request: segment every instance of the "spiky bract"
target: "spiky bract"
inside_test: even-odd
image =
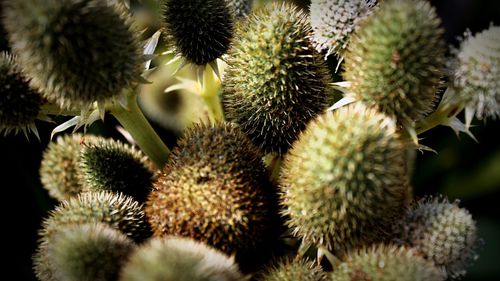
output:
[[[143,153],[130,145],[111,139],[98,138],[99,139],[84,146],[81,151],[78,163],[78,171],[82,181],[86,188],[93,191],[106,190],[118,192],[131,196],[136,200],[140,202],[144,202],[151,188],[154,174],[153,166]]]
[[[444,66],[444,55],[445,49],[439,20],[434,9],[427,1],[417,0],[391,0],[383,2],[374,14],[361,24],[359,31],[353,35],[345,56],[345,79],[352,82],[351,89],[356,99],[361,100],[371,107],[377,107],[380,111],[397,118],[400,123],[406,125],[418,120],[431,111]]]
[[[240,27],[237,33],[237,37],[227,59],[228,66],[225,76],[223,94],[223,104],[227,119],[240,125],[242,130],[247,134],[254,143],[267,152],[271,151],[284,153],[304,128],[307,122],[326,108],[330,81],[323,59],[316,52],[312,46],[310,38],[311,28],[306,15],[290,5],[284,3],[282,6],[274,5],[258,11],[248,18]]]
[[[244,279],[233,259],[215,249],[204,244],[190,239],[177,237],[168,237],[164,238],[155,238],[140,247],[131,255],[130,259],[122,270],[121,281],[239,281]]]
[[[312,0],[310,8],[311,14],[311,24],[314,32],[312,38],[316,49],[320,52],[326,51],[326,56],[333,54],[340,57],[347,45],[350,36],[357,28],[360,22],[370,16],[377,4],[377,0]]]
[[[474,36],[470,35],[462,42],[457,54],[457,63],[453,78],[453,84],[457,91],[460,100],[473,110],[478,118],[485,118],[489,117],[494,118],[500,117],[500,26],[491,26],[490,28],[479,33]]]
[[[257,279],[260,281],[324,281],[328,280],[325,272],[318,265],[311,261],[307,261],[302,259],[295,259],[293,260],[285,259],[280,261],[261,276]]]
[[[239,129],[229,124],[219,123],[213,126],[201,125],[188,130],[172,152],[168,163],[154,186],[146,204],[146,214],[156,236],[169,235],[187,236],[206,243],[229,254],[237,253],[242,254],[248,251],[254,251],[261,242],[270,236],[269,231],[274,209],[271,199],[274,191],[269,183],[261,154]]]
[[[9,41],[12,48],[19,57],[21,65],[35,88],[39,89],[46,98],[64,107],[80,108],[96,101],[103,103],[120,94],[124,88],[139,81],[143,62],[142,51],[138,42],[137,32],[133,31],[127,14],[112,1],[92,0],[34,0],[32,1],[5,1],[4,20],[5,27],[9,34]]]
[[[136,245],[132,240],[117,230],[113,229],[102,223],[84,224],[68,225],[64,226],[60,229],[48,240],[42,256],[36,261],[34,267],[40,280],[45,281],[85,281],[89,280],[100,281],[108,281],[117,280],[121,268]],[[50,270],[51,275],[46,275],[42,273],[46,270]],[[50,269],[42,268],[50,265]]]
[[[50,196],[60,201],[65,200],[77,195],[85,189],[80,180],[78,173],[78,166],[77,164],[83,144],[92,142],[96,140],[96,136],[77,134],[58,136],[55,142],[50,142],[43,154],[40,169],[40,179],[43,186],[48,191]]]
[[[231,10],[232,11],[235,18],[242,18],[248,16],[252,8],[252,4],[253,0],[226,0],[228,6]]]
[[[405,152],[394,121],[373,109],[368,109],[360,104],[339,108],[334,112],[328,112],[311,122],[285,158],[281,179],[283,212],[295,234],[309,242],[340,250],[346,249],[366,243],[387,239],[387,230],[408,202],[409,185],[404,162]]]
[[[402,247],[398,247],[393,245],[375,245],[368,248],[363,248],[349,254],[346,258],[344,262],[335,268],[331,276],[331,281],[442,281],[445,279],[441,271],[431,262],[426,260],[417,254],[414,250]]]
[[[226,53],[229,48],[233,36],[234,20],[232,12],[225,0],[163,0],[162,7],[163,23],[168,41],[172,42],[177,52],[189,62],[196,65],[205,65],[219,58]]]
[[[129,237],[137,241],[142,241],[150,236],[150,230],[145,219],[144,213],[142,209],[142,205],[128,196],[113,193],[105,191],[96,192],[88,191],[80,194],[76,197],[69,198],[68,200],[62,202],[55,210],[51,211],[49,217],[44,220],[40,234],[42,243],[61,227],[70,224],[100,222],[105,223],[109,225],[113,228],[121,231]]]
[[[414,248],[426,258],[434,262],[436,265],[444,267],[450,277],[455,278],[464,276],[466,272],[466,268],[476,256],[475,250],[478,245],[478,240],[476,224],[467,210],[459,207],[457,202],[450,202],[446,199],[442,198],[423,198],[416,203],[407,213],[397,226],[397,239]]]
[[[17,64],[17,59],[8,53],[2,52],[0,55],[0,133],[8,134],[13,131],[15,133],[22,131],[26,134],[28,130],[36,132],[35,121],[39,114],[42,101],[41,97],[38,92],[29,87],[29,80],[21,71]]]

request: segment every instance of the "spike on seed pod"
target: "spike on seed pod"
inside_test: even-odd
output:
[[[280,260],[277,264],[270,268],[257,279],[260,281],[328,281],[326,274],[320,266],[311,261],[307,261],[302,259],[296,259],[292,260],[288,259],[283,259],[285,260]]]
[[[274,152],[285,153],[297,136],[305,127],[307,122],[327,107],[330,78],[323,59],[317,54],[312,45],[310,37],[311,29],[306,14],[297,10],[293,5],[285,4],[280,6],[275,4],[265,9],[261,9],[248,18],[246,22],[240,25],[236,38],[227,60],[228,67],[225,76],[223,94],[223,106],[228,120],[239,124],[243,132],[258,146],[266,152]]]
[[[50,196],[60,201],[66,200],[77,195],[82,191],[86,190],[82,184],[78,174],[78,167],[77,163],[83,144],[96,141],[96,137],[91,135],[74,134],[59,136],[55,142],[51,142],[45,150],[42,159],[40,169],[40,177],[43,187],[48,191]]]
[[[262,155],[254,145],[234,126],[224,123],[218,123],[214,125],[198,125],[189,130],[178,142],[177,146],[172,152],[168,163],[156,182],[146,204],[146,214],[155,236],[172,235],[187,236],[206,243],[228,254],[237,254],[243,257],[248,253],[257,251],[259,246],[272,236],[271,228],[275,214],[275,207],[272,199],[275,191],[269,181],[262,159]]]
[[[441,22],[437,16],[435,10],[427,1],[417,0],[389,0],[380,4],[380,8],[370,17],[361,24],[359,29],[353,36],[345,54],[345,66],[344,79],[351,81],[351,88],[354,98],[391,116],[397,118],[398,122],[406,126],[421,119],[432,110],[437,90],[444,67],[444,42],[442,38],[443,31],[440,26]]]
[[[129,15],[113,1],[89,0],[34,0],[32,1],[5,1],[3,22],[9,34],[9,41],[13,50],[19,57],[20,64],[34,87],[40,90],[44,97],[64,108],[79,108],[89,106],[96,101],[102,104],[121,94],[123,89],[140,81],[143,63],[142,52],[137,36],[137,32],[133,31]]]
[[[111,139],[98,138],[93,142],[85,145],[81,149],[78,160],[78,172],[82,182],[88,190],[98,191],[101,190],[108,190],[114,192],[119,192],[131,196],[136,200],[140,202],[144,202],[151,188],[154,177],[154,172],[153,165],[142,152],[127,144]]]
[[[191,239],[170,236],[165,238],[154,238],[142,245],[131,255],[129,260],[123,268],[120,281],[151,281],[155,280],[172,281],[236,281],[245,280],[244,276],[240,273],[237,264],[234,263],[234,259],[229,257],[215,249],[204,244]]]
[[[23,131],[26,135],[28,131],[32,131],[38,134],[35,125],[35,120],[39,116],[42,103],[42,99],[38,92],[32,89],[29,85],[29,80],[22,72],[17,63],[17,58],[3,51],[0,55],[0,133],[7,134],[11,132],[17,133]]]
[[[476,256],[476,249],[478,245],[477,227],[475,222],[469,212],[465,209],[459,207],[457,201],[451,202],[444,198],[439,197],[435,198],[430,197],[421,199],[409,209],[404,217],[396,226],[396,237],[403,243],[413,248],[428,260],[433,261],[436,265],[444,268],[449,276],[454,279],[465,276],[466,268]]]
[[[412,249],[390,245],[377,244],[366,248],[362,248],[348,254],[344,260],[330,275],[332,281],[370,280],[371,281],[444,281],[444,277],[441,271],[431,262],[426,260],[420,256]]]
[[[338,251],[342,251],[365,244],[387,240],[389,235],[387,229],[400,214],[400,210],[407,205],[409,196],[409,183],[405,167],[405,152],[394,121],[386,116],[360,104],[355,104],[324,114],[309,124],[285,158],[281,177],[283,214],[287,217],[289,227],[293,228],[293,233],[307,242]]]
[[[233,34],[234,25],[232,12],[226,0],[185,0],[181,1],[173,0],[163,0],[162,5],[162,9],[163,23],[168,42],[173,42],[174,47],[178,53],[190,63],[200,66],[204,66],[225,54],[229,48]]]
[[[108,225],[100,223],[93,223],[91,224],[85,224],[65,225],[55,233],[52,237],[48,239],[43,250],[39,252],[39,257],[35,256],[34,264],[34,268],[38,278],[42,281],[74,281],[93,280],[98,281],[117,280],[120,269],[136,245],[132,240],[117,230],[110,228]]]

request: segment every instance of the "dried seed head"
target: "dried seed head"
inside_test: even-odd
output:
[[[292,260],[288,259],[283,259],[285,260],[280,260],[277,264],[270,268],[263,274],[257,279],[260,281],[328,281],[326,274],[320,266],[311,261],[306,261],[302,259],[296,259]]]

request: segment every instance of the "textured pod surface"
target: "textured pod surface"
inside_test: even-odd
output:
[[[176,237],[167,237],[165,238],[155,238],[142,245],[131,255],[130,259],[123,268],[120,280],[123,281],[239,281],[244,279],[233,259],[215,249],[204,244],[191,239]]]
[[[236,18],[240,18],[248,16],[252,8],[252,6],[253,0],[226,0],[228,7],[232,10],[233,14]]]
[[[259,276],[258,280],[261,281],[326,281],[328,280],[325,272],[317,265],[314,262],[301,259],[297,259],[291,260],[286,259],[280,261],[265,273]]]
[[[146,204],[146,214],[156,236],[171,235],[187,236],[206,243],[228,254],[253,251],[270,235],[268,231],[274,215],[274,205],[271,200],[274,191],[268,180],[265,168],[261,159],[262,155],[252,143],[236,127],[220,123],[213,126],[197,126],[188,130],[172,152],[168,163],[154,186]]]
[[[104,224],[99,223],[97,224],[87,224],[67,225],[58,230],[48,241],[41,257],[36,261],[34,266],[37,273],[37,277],[42,281],[82,281],[86,280],[103,281],[117,280],[121,268],[136,245],[132,240],[120,232]],[[52,274],[50,275],[44,274],[48,269]],[[43,268],[49,266],[51,268]]]
[[[479,33],[473,36],[469,35],[461,44],[460,48],[457,55],[457,63],[453,79],[454,85],[461,100],[468,106],[474,109],[477,117],[482,118],[490,117],[495,118],[500,117],[500,26],[491,26],[490,28]]]
[[[131,27],[127,14],[112,1],[92,0],[34,0],[30,1],[4,1],[4,25],[9,34],[9,41],[13,50],[19,57],[21,65],[35,88],[40,89],[46,98],[64,107],[79,107],[89,105],[95,101],[104,102],[120,94],[123,89],[139,80],[142,69],[142,52],[135,32]]]
[[[445,279],[441,271],[431,262],[426,260],[420,256],[413,250],[402,247],[381,245],[375,245],[371,247],[361,249],[349,254],[343,263],[336,268],[330,276],[332,281],[443,281]]]
[[[121,231],[129,237],[137,241],[142,241],[150,236],[150,231],[147,225],[142,207],[139,203],[130,197],[105,191],[95,192],[88,191],[61,203],[55,210],[51,211],[49,217],[44,220],[42,224],[42,228],[39,233],[41,237],[42,244],[55,232],[62,226],[70,224],[100,222],[108,224],[113,228]]]
[[[349,37],[357,28],[360,22],[370,16],[377,4],[377,0],[312,0],[310,8],[311,14],[311,24],[314,32],[312,37],[316,49],[320,52],[326,51],[327,55],[332,54],[341,56],[348,43]]]
[[[285,158],[281,179],[282,192],[281,203],[284,207],[283,213],[287,218],[288,224],[296,235],[309,242],[340,250],[347,249],[366,243],[387,239],[388,229],[408,202],[409,187],[404,163],[405,153],[393,120],[371,109],[364,108],[360,103],[326,113],[309,124],[306,130],[299,138]]]
[[[111,139],[98,138],[99,139],[82,147],[78,160],[78,172],[81,177],[82,184],[89,190],[97,191],[104,190],[120,193],[131,196],[136,200],[140,202],[144,202],[151,188],[154,177],[154,172],[152,164],[143,153],[130,145]]]
[[[32,130],[35,126],[34,122],[40,111],[42,100],[38,92],[30,88],[29,81],[21,71],[17,64],[17,59],[8,53],[2,52],[0,55],[0,132],[7,134],[12,131],[16,133],[22,131]]]
[[[397,227],[397,238],[407,245],[417,250],[422,256],[440,266],[444,267],[450,277],[455,278],[463,277],[466,272],[466,268],[476,256],[475,251],[478,245],[478,240],[476,224],[469,212],[465,209],[459,207],[457,202],[450,202],[446,199],[440,198],[423,198],[416,203],[406,214]]]
[[[50,196],[60,201],[68,199],[76,195],[85,190],[78,175],[78,166],[77,164],[80,153],[86,142],[87,144],[96,140],[96,136],[77,134],[71,134],[57,137],[56,141],[49,144],[43,154],[40,169],[40,179],[44,188],[48,191]]]
[[[196,65],[204,65],[215,60],[225,54],[230,47],[234,26],[232,10],[230,8],[226,0],[163,0],[162,7],[163,23],[168,41],[172,42],[177,52],[181,54],[187,61]]]
[[[415,0],[389,0],[380,4],[380,8],[368,19],[362,23],[359,30],[352,38],[345,54],[345,79],[352,82],[351,87],[356,99],[361,100],[369,106],[376,107],[381,111],[397,118],[400,123],[409,123],[418,120],[431,111],[444,66],[444,44],[440,22],[433,7],[427,1]]]
[[[223,104],[227,119],[240,125],[242,130],[246,133],[253,142],[267,152],[285,152],[303,129],[308,121],[326,108],[330,81],[323,58],[313,49],[310,38],[311,28],[306,15],[289,4],[273,5],[256,12],[240,25],[234,44],[227,59],[228,67],[225,74],[223,94]]]

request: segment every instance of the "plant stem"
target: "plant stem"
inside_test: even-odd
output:
[[[158,168],[162,168],[165,164],[168,158],[170,151],[151,126],[138,106],[135,94],[128,94],[127,99],[128,103],[126,108],[118,104],[115,104],[109,108],[110,112],[131,135],[141,149],[153,162]]]
[[[46,114],[49,115],[54,115],[73,116],[77,116],[81,114],[81,111],[72,109],[62,109],[58,106],[54,104],[50,103],[46,103],[41,106],[41,111]]]
[[[204,101],[208,108],[209,117],[211,122],[214,123],[218,121],[224,121],[224,116],[222,108],[220,99],[218,94],[221,87],[221,83],[210,66],[207,66],[204,73],[204,86],[202,90],[201,95]]]
[[[416,130],[417,134],[423,133],[439,125],[445,124],[448,121],[453,118],[460,113],[463,108],[460,104],[457,104],[450,101],[451,99],[448,98],[449,92],[453,90],[449,87],[443,96],[443,99],[436,110],[436,111],[429,115],[427,117],[416,124]]]

